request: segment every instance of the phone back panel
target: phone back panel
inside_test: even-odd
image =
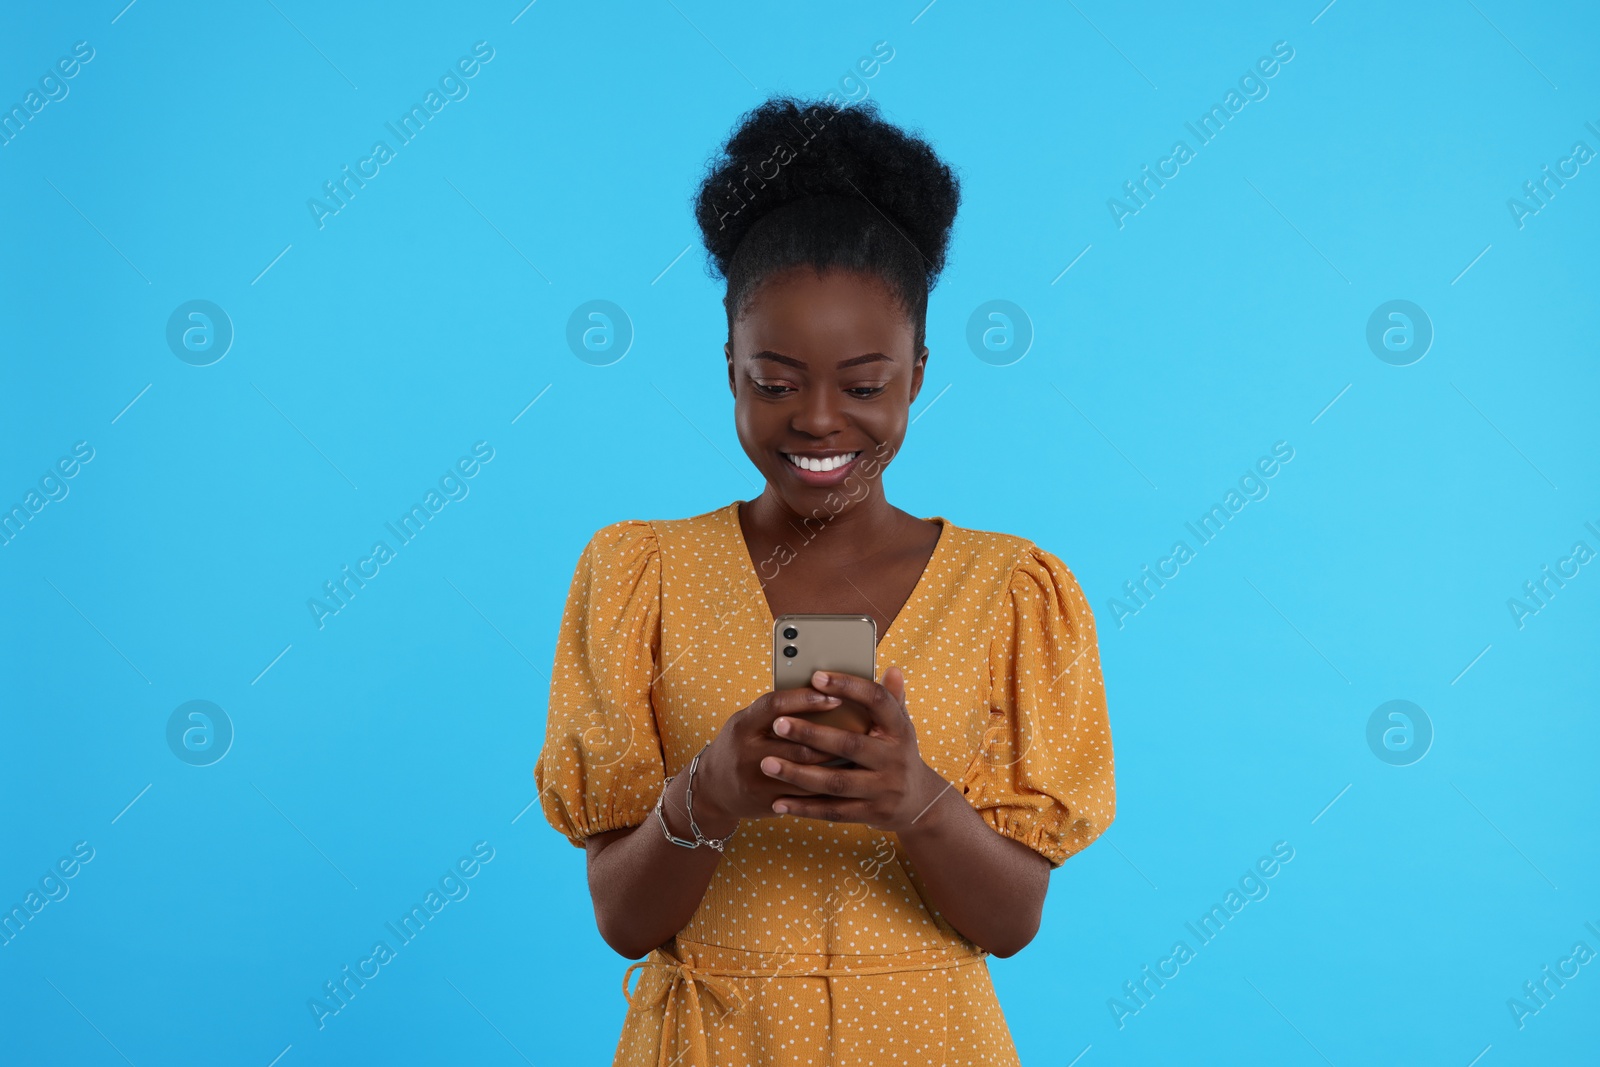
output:
[[[773,634],[774,690],[799,688],[809,685],[812,674],[818,670],[845,673],[875,681],[876,624],[872,616],[837,614],[787,614],[776,619]],[[795,638],[785,638],[785,629],[792,627],[796,632]],[[796,655],[783,655],[786,647],[796,648]]]

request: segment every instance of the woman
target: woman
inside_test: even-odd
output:
[[[924,378],[926,297],[941,268],[959,197],[957,181],[928,145],[882,120],[872,104],[836,109],[778,97],[747,114],[709,170],[694,207],[713,264],[727,283],[727,370],[740,442],[768,483],[760,496],[686,519],[619,522],[597,531],[577,563],[558,640],[545,743],[534,772],[547,821],[586,853],[599,933],[634,964],[622,978],[628,1009],[614,1064],[707,1067],[804,1064],[1017,1064],[1016,1052],[989,977],[987,955],[1012,956],[1037,933],[1050,871],[1099,836],[1115,814],[1112,753],[1091,610],[1062,561],[1023,538],[913,516],[887,503],[880,474],[900,448]],[[876,619],[882,680],[817,674],[807,688],[772,693],[771,631],[778,614],[865,613]],[[864,736],[806,718],[845,699],[870,708],[873,725]],[[819,767],[842,756],[854,766]]]

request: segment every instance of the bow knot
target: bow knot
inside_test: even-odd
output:
[[[674,1047],[680,996],[687,1001],[693,1064],[709,1066],[705,1035],[705,1022],[700,990],[702,986],[716,1004],[720,1015],[726,1015],[743,1008],[743,999],[735,987],[712,973],[683,962],[648,958],[632,964],[623,974],[623,993],[632,1008],[643,1009],[663,1005],[662,1028],[659,1062],[660,1067],[668,1067],[668,1049]],[[631,994],[628,987],[633,972],[642,967],[662,967],[673,972],[654,995],[645,995],[643,989],[646,979],[642,974],[638,986]]]

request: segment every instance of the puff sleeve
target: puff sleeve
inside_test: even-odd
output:
[[[1029,544],[1012,572],[989,651],[990,725],[959,786],[969,801],[995,830],[1043,854],[1054,869],[1095,840],[1112,822],[1115,812],[1113,753],[1092,613],[1073,575],[1055,555]]]
[[[639,825],[648,818],[665,781],[664,759],[651,696],[660,645],[660,553],[655,533],[648,521],[629,520],[604,527],[592,537],[576,564],[557,638],[544,742],[533,772],[545,819],[576,847],[584,847],[584,839],[602,831]]]

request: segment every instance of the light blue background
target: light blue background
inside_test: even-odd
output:
[[[991,966],[1024,1063],[1100,1065],[1252,1059],[1282,1064],[1576,1063],[1600,1042],[1600,964],[1590,963],[1519,1030],[1506,1003],[1600,924],[1595,646],[1600,566],[1591,562],[1519,630],[1506,602],[1600,525],[1594,449],[1600,164],[1590,163],[1519,229],[1506,202],[1600,125],[1594,13],[1504,2],[1167,5],[909,3],[771,8],[672,2],[329,6],[277,0],[228,5],[115,0],[14,13],[0,45],[0,99],[8,108],[81,39],[96,55],[0,154],[5,203],[0,504],[9,509],[80,439],[95,456],[0,554],[4,606],[0,900],[9,909],[80,839],[96,856],[0,954],[0,1014],[8,1063],[609,1063],[624,1009],[621,960],[596,936],[581,857],[530,808],[556,625],[578,550],[601,524],[697,514],[761,490],[735,439],[722,359],[723,314],[687,206],[704,161],[740,113],[774,90],[821,96],[881,39],[895,54],[866,85],[891,119],[926,131],[965,182],[948,272],[930,300],[928,380],[889,497],[911,513],[1031,537],[1071,565],[1097,613],[1119,774],[1117,823],[1054,876],[1043,930],[1023,954]],[[319,1031],[306,1005],[479,840],[496,851],[458,900]],[[496,450],[469,487],[320,631],[305,605],[480,440]],[[1280,840],[1296,850],[1271,887],[1119,1030],[1108,1003]],[[322,229],[305,205],[481,39],[495,58]],[[1111,600],[1280,440],[1295,459],[1135,617],[1116,627]],[[1106,203],[1169,147],[1279,40],[1295,58],[1121,230]],[[603,368],[576,359],[563,340],[569,312],[597,297],[624,307],[637,334],[625,359]],[[1437,332],[1425,359],[1396,368],[1367,349],[1367,316],[1391,298],[1419,303]],[[220,363],[190,367],[165,345],[168,315],[192,298],[223,306],[237,334]],[[167,717],[195,698],[221,705],[237,732],[225,759],[196,769],[167,748]],[[1420,763],[1390,767],[1367,748],[1367,717],[1391,698],[1421,705],[1436,735]],[[1024,308],[1035,338],[1020,363],[993,367],[966,347],[967,316],[993,298]]]

